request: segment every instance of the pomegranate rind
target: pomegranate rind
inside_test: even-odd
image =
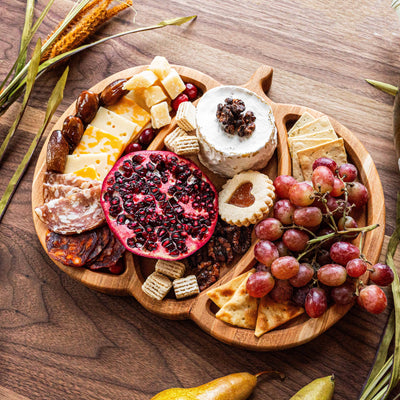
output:
[[[121,242],[127,250],[137,255],[150,258],[169,260],[178,260],[188,257],[208,242],[214,232],[218,217],[218,195],[214,186],[205,174],[191,161],[168,151],[139,151],[125,155],[117,161],[102,183],[101,203],[107,223],[114,234]],[[168,165],[171,164],[174,171],[179,167],[183,174],[189,174],[187,179],[182,182],[180,172],[171,172],[168,168],[162,169],[161,160]],[[154,170],[147,170],[148,163],[157,166]],[[172,240],[174,247],[169,244],[165,247],[166,240]],[[138,172],[140,166],[146,166],[145,171]],[[187,189],[191,194],[185,197]],[[139,213],[147,207],[143,214]],[[150,214],[145,213],[151,208]],[[153,244],[155,236],[157,240]],[[158,163],[153,160],[159,159]],[[157,220],[158,224],[151,219]],[[163,178],[162,182],[158,181]]]

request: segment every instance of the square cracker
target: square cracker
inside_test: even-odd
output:
[[[291,136],[292,132],[297,129],[314,120],[315,119],[312,115],[307,112],[306,112],[301,115],[301,116],[292,127],[288,132],[288,136]]]
[[[342,138],[322,144],[306,149],[301,150],[297,152],[301,170],[304,178],[304,180],[311,180],[312,172],[312,165],[315,160],[321,157],[327,157],[333,159],[339,166],[342,164],[347,163],[347,157],[344,145],[344,142]]]
[[[208,297],[221,309],[233,296],[235,292],[243,281],[248,278],[251,274],[256,271],[253,269],[245,273],[244,273],[231,280],[226,283],[207,292]]]
[[[246,288],[247,278],[242,281],[232,297],[216,314],[216,318],[217,318],[225,322],[238,327],[250,329],[254,329],[256,325],[258,303],[258,299],[252,297],[247,293]]]
[[[305,312],[303,308],[290,303],[278,303],[273,300],[268,296],[264,296],[266,297],[261,298],[259,306],[255,331],[255,336],[259,337],[265,333],[270,331],[296,317]]]
[[[291,137],[288,138],[288,142],[290,150],[292,149],[293,143],[303,143],[305,144],[304,148],[308,147],[307,142],[310,139],[312,144],[312,140],[321,139],[329,139],[334,140],[338,138],[334,130],[332,129],[327,129],[325,130],[316,132],[304,135],[295,136]]]
[[[291,133],[290,137],[309,134],[312,133],[324,130],[334,129],[333,128],[327,116],[323,116],[323,117],[318,118],[296,129]]]

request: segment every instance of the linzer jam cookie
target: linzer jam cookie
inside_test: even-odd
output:
[[[256,171],[246,171],[236,175],[231,179],[227,181],[219,195],[219,212],[222,219],[231,225],[244,226],[248,226],[251,224],[255,224],[267,216],[275,198],[274,185],[267,175],[261,173]]]

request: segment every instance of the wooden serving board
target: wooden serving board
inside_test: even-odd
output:
[[[106,293],[116,295],[132,295],[148,310],[163,317],[171,319],[191,319],[204,330],[222,342],[252,350],[265,351],[283,349],[299,345],[311,340],[326,330],[346,314],[352,305],[343,306],[333,305],[321,318],[311,319],[304,315],[257,339],[254,335],[254,331],[231,326],[215,318],[215,310],[205,291],[193,298],[180,301],[168,298],[160,302],[152,299],[143,293],[141,289],[142,283],[154,264],[153,260],[138,257],[126,251],[125,257],[126,271],[120,275],[112,275],[105,273],[94,272],[84,268],[69,267],[57,262],[57,266],[70,276],[91,288]],[[370,196],[366,209],[360,215],[358,219],[359,225],[380,224],[378,228],[366,234],[363,243],[363,252],[367,259],[373,263],[378,261],[384,239],[385,223],[385,210],[382,186],[372,158],[361,143],[349,130],[334,119],[329,118],[338,136],[343,138],[348,155],[359,171],[359,179],[368,189]],[[291,174],[291,161],[287,143],[287,126],[299,118],[306,110],[315,117],[321,117],[322,113],[302,106],[274,103],[265,95],[271,85],[273,71],[271,67],[261,66],[246,84],[242,86],[256,93],[266,101],[272,109],[278,132],[278,146],[274,158],[265,170],[273,178],[278,174]],[[46,251],[45,236],[48,228],[36,216],[34,209],[43,203],[43,181],[46,170],[46,157],[47,139],[40,154],[35,171],[32,188],[32,208],[35,228],[42,245]],[[195,70],[181,66],[174,66],[185,82],[192,82],[204,92],[221,84],[209,76]],[[211,288],[221,285],[252,267],[256,261],[253,255],[254,244]],[[128,78],[144,69],[148,66],[140,66],[119,72],[102,81],[89,90],[100,93],[103,88],[116,79]],[[169,126],[161,130],[148,149],[150,150],[163,149],[163,140],[176,126],[174,117]],[[75,114],[75,104],[72,104],[56,123],[53,129],[61,129],[64,120],[68,115]],[[210,173],[209,178],[219,187],[225,180]]]

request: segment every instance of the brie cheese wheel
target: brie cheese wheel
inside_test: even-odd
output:
[[[199,160],[210,170],[223,176],[232,177],[239,172],[251,169],[256,170],[261,169],[267,165],[277,147],[277,131],[273,114],[269,105],[260,97],[253,92],[241,87],[233,86],[220,86],[207,91],[201,98],[197,106],[196,118],[197,122],[197,135],[200,147]],[[256,117],[255,124],[255,129],[252,134],[246,137],[240,137],[236,133],[232,135],[225,132],[222,125],[216,117],[217,108],[218,104],[223,103],[227,97],[241,99],[245,103],[246,111],[252,111]]]

